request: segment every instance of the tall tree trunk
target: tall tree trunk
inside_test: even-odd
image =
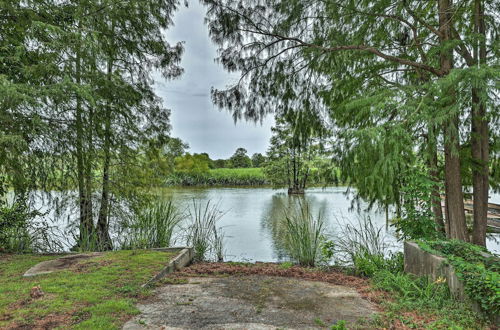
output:
[[[77,175],[79,198],[80,223],[79,228],[79,237],[78,246],[83,249],[87,248],[90,241],[94,233],[94,226],[92,216],[92,212],[89,206],[89,201],[91,197],[88,193],[86,181],[86,172],[84,144],[84,134],[83,111],[81,98],[77,93],[76,98],[76,107],[75,111],[76,123],[76,147],[77,169]],[[75,68],[75,81],[77,85],[81,84],[81,58],[79,53],[77,50]]]
[[[111,239],[109,233],[109,214],[110,192],[109,172],[110,164],[110,133],[111,124],[110,111],[109,106],[106,112],[105,124],[104,150],[103,170],[102,181],[102,190],[100,206],[97,224],[97,228],[99,244],[100,249],[105,250],[109,250],[113,248]]]
[[[472,93],[471,134],[471,149],[473,164],[472,172],[473,174],[473,210],[474,219],[472,241],[475,244],[485,246],[486,242],[487,217],[488,205],[489,181],[489,131],[486,108],[480,97],[480,90],[473,88]],[[474,32],[486,39],[485,31],[484,10],[482,4],[482,0],[475,0],[474,5]],[[474,58],[476,63],[480,66],[486,63],[486,49],[485,40],[480,40],[478,45],[474,48]]]
[[[459,114],[452,114],[444,124],[445,144],[445,178],[446,208],[447,224],[449,228],[448,234],[450,238],[468,241],[468,237],[466,225],[462,187],[459,151],[460,147],[459,134]],[[445,46],[451,39],[451,27],[453,23],[452,12],[452,0],[438,0],[438,7],[440,39],[441,46]],[[440,66],[444,76],[450,73],[453,66],[453,51],[450,49],[442,49],[440,56]],[[446,93],[453,96],[455,92],[451,86]],[[444,106],[452,109],[454,99]]]
[[[432,205],[432,209],[437,230],[445,234],[445,226],[443,217],[443,213],[441,203],[441,198],[439,186],[438,165],[437,142],[437,134],[435,125],[429,122],[428,131],[428,161],[429,175],[431,179],[434,183],[431,194]]]
[[[110,186],[109,173],[111,153],[111,113],[112,109],[108,102],[106,106],[105,113],[104,143],[103,148],[104,155],[102,181],[102,189],[100,205],[97,224],[97,230],[100,250],[110,250],[113,248],[111,239],[109,233],[109,214],[110,192]],[[107,76],[109,83],[111,83],[113,64],[111,60],[108,60]]]

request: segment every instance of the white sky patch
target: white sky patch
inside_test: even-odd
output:
[[[256,152],[265,153],[271,134],[270,128],[274,122],[272,115],[268,117],[262,125],[243,121],[234,124],[231,114],[226,111],[221,111],[212,104],[210,92],[212,87],[222,88],[236,81],[238,75],[226,73],[223,68],[214,61],[217,54],[215,45],[210,40],[207,27],[204,23],[205,8],[197,2],[192,2],[189,8],[181,7],[174,17],[175,26],[167,31],[167,40],[172,44],[183,40],[185,49],[181,64],[185,71],[181,77],[172,81],[167,81],[159,75],[155,75],[157,95],[163,98],[164,105],[171,110],[172,136],[179,137],[190,145],[189,152],[196,153],[207,152],[212,159],[229,158],[239,146],[248,150],[249,156]]]

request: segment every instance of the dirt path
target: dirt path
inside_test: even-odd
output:
[[[355,289],[323,282],[303,280],[292,278],[258,275],[233,275],[213,277],[188,277],[185,284],[171,284],[157,288],[155,300],[138,306],[142,313],[124,325],[125,330],[144,329],[303,329],[323,328],[342,320],[351,324],[376,312],[374,305],[362,298]]]

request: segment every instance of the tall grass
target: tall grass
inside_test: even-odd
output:
[[[156,200],[151,206],[139,211],[137,215],[129,222],[124,225],[125,229],[125,238],[122,244],[122,248],[127,249],[138,249],[167,247],[171,245],[174,231],[176,227],[180,224],[184,217],[171,200]]]
[[[339,225],[340,231],[336,236],[335,243],[337,260],[343,263],[352,263],[355,257],[363,254],[378,255],[385,255],[389,247],[384,234],[382,226],[377,229],[369,216],[357,218],[357,223],[354,223],[347,221],[345,225]]]
[[[223,212],[219,210],[219,204],[214,204],[209,200],[205,203],[193,200],[191,207],[188,212],[190,222],[187,231],[187,244],[194,248],[194,260],[197,262],[211,260],[223,261],[224,253],[223,247],[224,235],[220,228],[217,228],[217,224],[224,214]]]
[[[308,203],[304,201],[299,201],[298,205],[290,210],[285,211],[283,226],[284,231],[283,235],[284,243],[284,248],[291,258],[303,266],[315,266],[321,257],[321,249],[324,238],[324,221],[321,213],[316,217],[313,216]]]
[[[402,253],[389,253],[389,245],[383,230],[383,226],[377,228],[372,222],[370,217],[359,217],[357,223],[353,223],[349,222],[345,225],[338,225],[342,230],[336,235],[334,247],[334,259],[337,264],[344,266],[352,267],[354,271],[357,275],[367,276],[371,277],[380,270],[386,270],[397,273],[403,270],[403,257]]]
[[[212,169],[205,173],[175,173],[169,176],[166,181],[166,184],[172,186],[249,186],[266,185],[268,182],[261,168],[237,168],[233,169],[227,168],[220,168],[218,169]]]

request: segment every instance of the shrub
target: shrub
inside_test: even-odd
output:
[[[428,176],[427,169],[422,164],[409,169],[405,174],[404,179],[405,180],[400,192],[402,203],[401,217],[394,219],[393,224],[400,240],[419,239],[438,239],[442,234],[437,227],[432,210],[432,206],[433,202],[439,202],[433,200],[432,190],[436,187],[437,183]]]
[[[17,196],[10,202],[0,201],[0,251],[24,253],[27,252],[53,252],[60,251],[64,248],[54,239],[56,234],[54,228],[51,228],[47,223],[39,221],[35,221],[36,218],[43,215],[37,211],[31,211],[26,199],[24,196]]]
[[[355,259],[367,255],[382,256],[386,254],[388,248],[383,231],[383,227],[376,228],[370,217],[358,218],[358,223],[352,223],[347,221],[345,225],[339,224],[340,232],[336,235],[335,242],[335,262],[345,265],[353,265]]]

